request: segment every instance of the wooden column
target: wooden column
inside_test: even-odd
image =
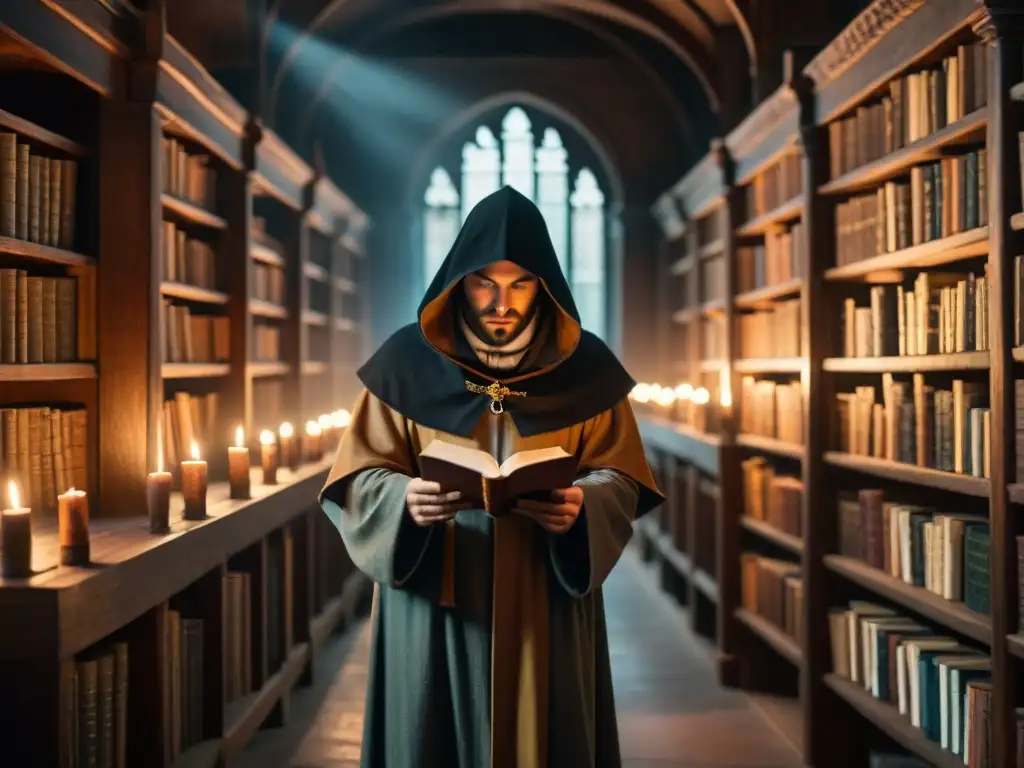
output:
[[[1014,372],[1012,350],[1014,343],[1014,257],[1021,252],[1022,237],[1010,227],[1010,216],[1022,210],[1018,138],[1021,107],[1010,100],[1010,88],[1022,77],[1021,42],[1024,37],[1024,10],[1018,2],[992,2],[985,16],[975,27],[975,31],[988,45],[988,117],[986,142],[987,156],[989,222],[990,338],[991,478],[990,516],[991,552],[990,564],[992,620],[992,677],[995,682],[992,709],[992,768],[1016,768],[1016,706],[1022,664],[1009,653],[1006,637],[1018,630],[1016,535],[1022,530],[1009,503],[1007,483],[1016,482]]]
[[[280,344],[281,360],[289,365],[289,372],[283,376],[283,420],[292,422],[298,435],[304,435],[305,423],[309,416],[304,409],[302,381],[302,362],[305,358],[307,343],[303,314],[308,298],[308,292],[301,266],[307,257],[308,235],[303,213],[289,209],[281,219],[286,230],[281,233],[286,255],[285,266],[285,306],[289,315],[281,324]]]
[[[253,335],[253,320],[249,310],[249,300],[252,292],[253,262],[251,257],[253,210],[253,193],[250,173],[255,163],[254,152],[261,135],[258,124],[251,122],[247,127],[244,167],[240,172],[226,169],[218,180],[218,202],[228,225],[222,236],[218,265],[221,282],[229,296],[226,312],[230,326],[231,368],[224,385],[220,408],[222,415],[221,434],[233,435],[232,425],[242,424],[253,455],[259,457],[259,442],[253,411],[253,389],[249,366]]]
[[[799,639],[804,656],[800,679],[800,696],[804,717],[804,760],[809,765],[837,765],[836,732],[828,726],[836,721],[836,707],[841,705],[824,685],[824,675],[831,670],[831,645],[828,619],[830,574],[826,570],[823,559],[835,542],[835,494],[831,488],[823,455],[828,448],[828,414],[832,406],[823,373],[823,360],[827,357],[830,342],[828,335],[835,311],[828,303],[828,285],[824,279],[824,265],[830,264],[834,245],[831,202],[816,192],[828,177],[828,148],[824,129],[815,124],[811,94],[805,84],[796,83],[801,104],[800,138],[803,160],[805,262],[801,265],[805,279],[801,293],[804,315],[800,330],[805,367],[801,374],[805,444],[802,471],[804,484],[802,577],[804,588],[803,637]]]
[[[721,437],[719,483],[719,501],[716,518],[716,562],[718,590],[717,633],[719,652],[719,676],[721,684],[733,686],[738,685],[738,669],[736,655],[739,629],[733,614],[740,604],[740,532],[739,517],[742,512],[742,481],[740,469],[741,453],[735,442],[737,422],[734,398],[739,391],[737,376],[732,369],[738,340],[733,301],[736,291],[736,240],[733,230],[738,223],[742,201],[742,190],[735,185],[734,165],[723,140],[714,140],[711,150],[721,173],[726,194],[722,225],[724,242],[722,256],[725,274],[724,345],[720,378],[721,403],[709,403],[709,408],[719,407],[721,415],[720,432]]]
[[[156,435],[162,407],[162,355],[160,309],[161,256],[160,157],[160,121],[154,109],[157,63],[162,55],[163,13],[144,14],[145,46],[130,65],[128,90],[100,103],[99,169],[99,261],[97,293],[97,347],[99,371],[97,431],[103,455],[99,475],[99,496],[93,508],[106,516],[138,515],[145,510],[145,480],[156,464]]]

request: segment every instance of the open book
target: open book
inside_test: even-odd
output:
[[[439,483],[444,491],[460,491],[467,500],[481,502],[484,509],[494,517],[508,513],[512,501],[521,496],[570,487],[577,475],[577,458],[558,447],[521,451],[511,456],[500,465],[487,452],[434,439],[419,455],[422,479]]]

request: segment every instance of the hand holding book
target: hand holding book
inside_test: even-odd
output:
[[[421,528],[450,519],[459,511],[473,506],[462,499],[462,494],[458,491],[442,492],[441,484],[414,477],[409,483],[406,493],[406,505],[412,518]]]
[[[524,498],[518,499],[512,510],[517,513],[529,517],[539,524],[550,533],[561,534],[567,532],[575,523],[582,507],[583,499],[583,490],[575,485],[568,488],[552,490],[550,501],[537,500]]]

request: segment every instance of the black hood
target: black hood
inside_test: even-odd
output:
[[[419,424],[463,436],[470,436],[492,399],[479,391],[501,376],[500,383],[516,393],[502,402],[523,437],[578,424],[617,404],[628,395],[635,383],[603,341],[581,328],[578,311],[550,239],[544,218],[534,203],[508,185],[480,201],[469,214],[450,251],[427,290],[418,310],[418,322],[398,330],[359,371],[360,380],[374,395],[407,418]],[[459,345],[453,293],[464,277],[505,259],[536,275],[550,300],[551,312],[546,312],[544,337],[554,350],[541,366],[522,372],[502,374],[484,370],[456,354]]]
[[[552,303],[553,310],[545,321],[553,326],[549,329],[557,350],[555,365],[570,357],[579,343],[581,336],[580,318],[568,284],[562,272],[542,215],[534,203],[511,187],[506,186],[482,200],[472,209],[448,255],[427,290],[418,310],[419,326],[427,342],[445,356],[454,356],[457,345],[453,295],[464,277],[500,261],[510,261],[537,277]]]

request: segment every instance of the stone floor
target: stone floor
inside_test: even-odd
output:
[[[740,766],[763,768],[797,768],[802,765],[799,754],[747,695],[717,686],[706,646],[690,632],[683,613],[659,592],[641,564],[628,554],[610,577],[605,589],[611,655],[625,768],[722,768]],[[317,664],[318,683],[295,698],[289,728],[261,734],[236,764],[244,768],[354,768],[358,763],[364,688],[366,683],[370,628],[364,624],[336,642]]]

